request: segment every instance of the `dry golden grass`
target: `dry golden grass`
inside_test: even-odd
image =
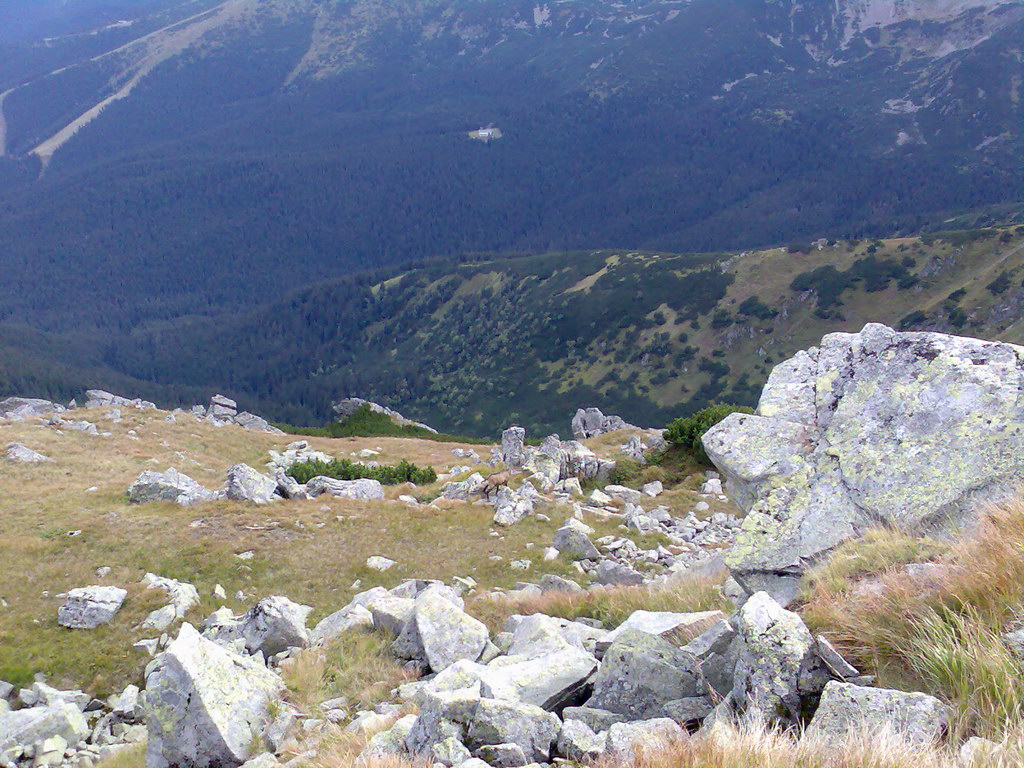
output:
[[[227,467],[241,461],[263,471],[270,449],[282,450],[295,437],[249,432],[233,426],[216,428],[184,416],[177,424],[164,421],[165,412],[122,409],[123,422],[111,423],[103,409],[76,412],[75,418],[95,422],[110,437],[97,437],[30,423],[0,424],[0,447],[18,441],[57,460],[53,465],[19,465],[0,459],[0,599],[0,669],[0,678],[22,685],[41,671],[53,684],[80,687],[102,696],[139,679],[146,658],[130,644],[145,635],[134,628],[161,598],[133,587],[147,571],[195,583],[204,601],[188,619],[196,623],[221,604],[210,596],[215,583],[223,585],[229,596],[226,605],[240,613],[252,603],[233,599],[239,589],[254,599],[279,593],[313,606],[312,623],[345,604],[355,592],[379,584],[388,588],[410,577],[444,579],[472,575],[483,589],[506,587],[535,575],[509,568],[511,560],[528,559],[536,567],[567,511],[552,511],[550,523],[533,517],[492,537],[491,508],[460,503],[448,509],[410,508],[392,499],[409,490],[402,486],[388,488],[385,502],[359,502],[326,498],[308,502],[283,501],[264,507],[227,500],[185,509],[170,503],[128,505],[125,491],[142,470],[175,467],[210,488],[222,488]],[[470,447],[486,454],[486,447],[399,438],[309,438],[315,447],[341,457],[365,448],[381,449],[380,461],[395,462],[403,458],[441,470],[460,462],[450,454],[453,447]],[[101,583],[131,588],[124,607],[112,623],[93,631],[69,631],[56,625],[59,594],[72,588]],[[386,555],[398,564],[383,575],[365,568],[370,555]],[[570,573],[568,563],[544,564],[544,572]],[[101,565],[113,569],[103,580],[95,575]],[[416,489],[425,496],[436,494],[436,487]],[[234,555],[253,552],[246,562]]]
[[[94,768],[144,768],[146,761],[146,747],[144,743],[129,746],[123,749],[119,750],[109,757],[96,763]]]
[[[313,711],[317,704],[343,695],[354,710],[370,709],[388,699],[392,690],[412,678],[389,651],[394,638],[383,633],[359,630],[345,633],[326,647],[309,649],[283,664],[281,670],[292,700],[303,711]]]
[[[955,730],[962,735],[973,733],[996,739],[1021,729],[1024,718],[1024,666],[1001,642],[1001,635],[1017,626],[1024,603],[1024,501],[1019,500],[985,511],[977,530],[958,544],[939,562],[948,567],[926,581],[910,580],[902,569],[891,569],[878,578],[875,588],[868,590],[849,589],[842,579],[818,578],[802,611],[812,629],[828,633],[852,660],[868,671],[879,674],[882,684],[920,688],[951,701],[956,710]]]
[[[956,760],[942,749],[910,746],[889,734],[875,732],[847,739],[840,745],[808,737],[799,739],[794,735],[772,730],[756,723],[739,727],[723,723],[717,725],[707,734],[702,734],[667,748],[647,751],[630,768],[957,768]],[[598,768],[627,768],[619,761],[602,763]]]
[[[619,587],[575,593],[552,591],[533,597],[512,601],[490,599],[484,596],[468,601],[466,610],[481,620],[494,632],[503,630],[506,619],[514,614],[529,615],[537,613],[569,619],[584,618],[598,619],[610,630],[625,621],[635,610],[685,612],[720,610],[728,614],[732,612],[734,606],[723,598],[719,587],[721,579],[694,579],[676,582],[672,587],[641,586],[637,587]]]

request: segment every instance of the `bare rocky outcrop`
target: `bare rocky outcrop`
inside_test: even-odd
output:
[[[611,415],[606,416],[598,407],[584,408],[578,409],[571,422],[572,433],[575,439],[581,440],[602,435],[614,431],[637,428],[627,422],[619,416]]]
[[[728,494],[749,514],[726,560],[738,582],[750,592],[765,588],[780,597],[787,593],[806,567],[846,540],[874,525],[887,524],[915,534],[969,528],[979,505],[1003,498],[1016,484],[1024,468],[1024,347],[933,333],[899,333],[883,325],[869,324],[859,333],[830,333],[819,345],[777,366],[767,382],[755,415],[733,414],[707,432],[703,440],[706,452],[725,477]]]

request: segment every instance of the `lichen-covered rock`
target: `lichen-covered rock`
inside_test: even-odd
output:
[[[276,499],[277,482],[245,464],[237,464],[228,469],[227,475],[226,494],[229,499],[249,502],[257,504],[266,504]]]
[[[600,409],[593,407],[583,409],[578,409],[571,422],[571,428],[574,437],[579,440],[597,436],[619,430],[636,428],[624,421],[621,417],[613,415],[606,416]]]
[[[515,744],[522,748],[525,757],[531,761],[547,761],[562,724],[557,716],[536,706],[494,699],[481,699],[467,731],[465,742],[472,750],[488,745]]]
[[[830,678],[818,656],[814,639],[798,615],[785,610],[764,591],[752,596],[742,607],[739,614],[739,631],[741,640],[732,696],[734,703],[748,715],[757,715],[767,720],[780,719],[798,720],[802,698],[819,693]]]
[[[120,609],[127,595],[126,590],[111,586],[91,586],[70,590],[65,602],[58,610],[58,623],[62,626],[73,629],[93,629],[112,620]]]
[[[147,768],[167,768],[173,766],[207,768],[241,765],[259,750],[262,733],[272,721],[271,702],[280,699],[285,690],[282,679],[260,663],[229,652],[203,637],[190,624],[184,624],[178,636],[154,662],[147,676],[145,698],[146,720],[148,727]]]
[[[551,711],[557,710],[574,701],[578,701],[598,668],[598,662],[591,654],[567,644],[563,648],[541,655],[500,657],[478,671],[482,693],[487,697],[527,703]]]
[[[22,421],[35,418],[40,418],[54,414],[62,413],[66,410],[64,406],[43,399],[14,397],[8,397],[0,401],[0,419],[6,419],[14,421]]]
[[[881,324],[869,324],[859,333],[827,334],[818,347],[799,353],[774,369],[764,389],[755,415],[732,414],[704,435],[705,451],[725,477],[730,496],[749,513],[726,562],[748,592],[770,587],[773,579],[797,577],[812,562],[868,526],[881,522],[915,533],[970,525],[980,503],[999,499],[1012,489],[1024,468],[1024,347],[933,333],[899,333]]]
[[[566,719],[563,723],[557,741],[557,752],[568,760],[578,762],[592,762],[601,757],[605,749],[606,737],[597,735],[587,724],[580,720]]]
[[[689,613],[657,612],[639,610],[633,612],[623,623],[603,637],[597,644],[598,651],[603,651],[620,636],[630,630],[638,630],[674,641],[675,644],[695,638],[717,622],[726,618],[721,611],[710,611]]]
[[[668,702],[701,695],[705,692],[700,669],[694,657],[659,637],[636,630],[627,630],[608,649],[594,680],[593,695],[585,706],[627,715],[631,721],[661,717]]]
[[[138,504],[160,501],[172,501],[182,506],[189,506],[214,499],[216,494],[202,486],[191,478],[170,467],[166,472],[145,471],[133,482],[128,491],[129,502]]]
[[[808,736],[824,738],[838,744],[857,734],[887,731],[915,745],[924,745],[936,742],[949,726],[949,708],[939,700],[926,694],[858,686],[852,684],[833,681],[826,685],[817,711],[807,731]]]

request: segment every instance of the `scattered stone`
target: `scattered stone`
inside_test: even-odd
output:
[[[62,626],[73,629],[93,629],[112,620],[120,609],[127,595],[127,590],[111,586],[90,586],[90,587],[71,589],[65,602],[58,610],[58,623]]]
[[[597,649],[603,651],[623,634],[631,630],[637,630],[664,638],[675,645],[685,643],[698,636],[713,625],[726,617],[721,611],[711,611],[691,613],[656,612],[638,610],[633,613],[618,627],[598,642]]]
[[[54,463],[53,459],[17,443],[11,443],[7,445],[6,456],[7,460],[19,463],[35,464],[44,463]]]
[[[309,633],[306,627],[306,621],[312,607],[300,605],[283,596],[272,596],[261,600],[241,617],[234,617],[226,609],[216,612],[204,623],[203,636],[227,648],[240,639],[245,650],[249,654],[262,653],[264,657],[269,657],[292,648],[306,648],[309,644]]]
[[[659,481],[653,481],[642,486],[642,493],[647,496],[652,497],[656,497],[664,491],[663,484]]]
[[[182,506],[190,506],[215,499],[216,494],[200,485],[189,477],[170,467],[166,472],[144,471],[128,489],[129,502],[138,504],[160,501],[172,501]]]
[[[382,556],[372,556],[366,560],[366,566],[372,570],[380,572],[386,571],[396,565],[396,561],[390,559]]]
[[[573,519],[569,519],[555,532],[553,545],[561,553],[575,560],[591,559],[595,560],[600,558],[600,553],[589,537],[593,530]]]

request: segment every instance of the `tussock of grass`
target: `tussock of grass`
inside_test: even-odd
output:
[[[688,579],[668,587],[646,586],[593,589],[577,593],[550,591],[537,596],[515,601],[496,600],[483,597],[472,600],[467,605],[467,611],[485,623],[493,632],[502,631],[507,618],[515,614],[526,615],[538,613],[567,619],[588,618],[600,620],[607,629],[619,626],[636,610],[682,612],[718,610],[730,613],[734,607],[722,595],[719,587],[720,579]]]
[[[958,544],[941,561],[945,567],[924,582],[911,580],[902,569],[891,569],[879,578],[876,590],[852,590],[841,576],[841,564],[826,577],[818,576],[802,614],[812,629],[830,634],[849,657],[867,671],[879,674],[881,684],[916,686],[952,702],[956,713],[954,728],[961,735],[974,733],[997,740],[1022,728],[1021,704],[1024,700],[1024,667],[999,641],[1002,634],[1014,628],[1024,602],[1024,500],[1016,500],[985,512],[975,532]]]
[[[839,547],[826,562],[809,571],[804,581],[804,594],[806,599],[813,601],[816,595],[833,595],[845,592],[852,588],[856,581],[867,577],[880,575],[892,568],[911,563],[933,560],[948,551],[948,545],[929,539],[918,539],[899,532],[883,528],[875,528],[865,533],[863,537],[846,543]]]
[[[841,746],[813,738],[798,739],[795,735],[773,730],[758,724],[746,724],[742,728],[720,722],[710,732],[662,749],[645,753],[634,763],[633,768],[956,768],[957,762],[947,753],[937,748],[913,747],[888,734],[875,732],[844,740]],[[602,763],[598,768],[626,768],[621,761]]]
[[[100,761],[95,764],[95,768],[144,768],[146,761],[146,746],[143,742],[142,744],[135,744],[118,750],[113,754],[105,759]]]
[[[381,632],[356,630],[344,633],[334,642],[324,647],[308,649],[282,665],[282,673],[293,701],[305,711],[314,711],[317,705],[329,699],[344,696],[353,710],[371,709],[379,703],[388,699],[392,690],[411,677],[389,651],[393,638]]]

